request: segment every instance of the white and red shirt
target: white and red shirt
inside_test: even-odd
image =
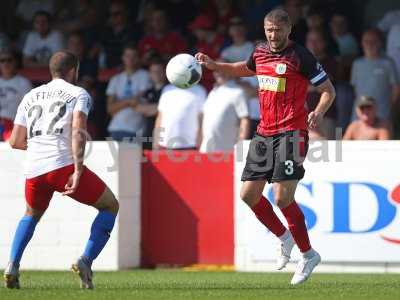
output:
[[[75,86],[61,79],[55,79],[47,84],[42,85],[32,90],[26,94],[19,106],[14,122],[15,125],[20,125],[27,128],[27,135],[28,143],[26,173],[26,178],[33,178],[68,165],[73,164],[72,149],[72,122],[73,112],[80,111],[88,115],[91,105],[91,99],[88,93],[83,88]]]

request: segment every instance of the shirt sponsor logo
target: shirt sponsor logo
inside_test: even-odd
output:
[[[280,75],[284,74],[286,73],[287,65],[282,63],[280,63],[276,65],[276,67],[275,72]]]
[[[260,90],[264,90],[276,92],[285,92],[286,88],[286,78],[275,77],[263,75],[258,75],[259,88]]]

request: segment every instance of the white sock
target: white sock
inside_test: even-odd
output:
[[[286,230],[284,234],[278,237],[281,241],[281,242],[285,242],[288,238],[290,238],[291,233],[290,232],[289,230]]]
[[[303,253],[302,254],[303,258],[307,258],[306,259],[313,257],[315,254],[315,250],[311,248],[311,249]]]

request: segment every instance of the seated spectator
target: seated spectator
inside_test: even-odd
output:
[[[229,35],[232,40],[232,44],[226,48],[221,52],[221,57],[225,60],[231,62],[246,61],[250,56],[254,48],[254,44],[246,39],[246,28],[244,23],[241,18],[235,17],[230,20],[229,27]]]
[[[0,71],[1,75],[0,80],[0,126],[3,127],[2,139],[7,141],[10,136],[13,127],[13,123],[17,110],[18,106],[26,93],[30,91],[32,87],[30,82],[25,78],[17,74],[17,63],[15,54],[9,50],[4,50],[0,52]]]
[[[391,138],[390,127],[387,121],[378,118],[376,108],[375,101],[373,98],[366,96],[361,96],[356,103],[356,109],[357,119],[351,123],[347,129],[343,138],[345,140],[387,140]]]
[[[151,81],[148,72],[140,67],[140,59],[138,49],[131,45],[127,45],[124,49],[122,58],[124,71],[111,78],[106,91],[107,98],[107,110],[111,117],[110,123],[108,127],[108,132],[113,140],[120,141],[133,138],[142,134],[145,124],[142,114],[135,111],[134,108],[138,102],[137,98],[141,96],[145,90],[151,87]]]
[[[94,81],[97,79],[98,63],[97,59],[93,59],[88,56],[88,50],[85,41],[84,36],[82,32],[72,32],[68,38],[67,43],[67,49],[69,50],[79,58],[79,78],[90,77]]]
[[[167,84],[167,80],[165,70],[165,64],[163,60],[159,59],[153,59],[150,63],[149,68],[149,72],[152,83],[152,87],[145,91],[138,104],[135,108],[135,111],[140,113],[144,115],[145,119],[145,124],[143,132],[143,137],[149,138],[148,142],[152,138],[157,114],[157,110],[160,97],[163,89]],[[151,149],[153,144],[149,142],[143,144],[143,149]]]
[[[249,138],[250,126],[249,113],[246,96],[242,88],[234,82],[232,78],[220,72],[213,72],[216,80],[216,85],[209,94],[203,108],[203,113],[202,132],[203,136],[200,151],[204,153],[211,152],[221,152],[232,151],[235,145],[239,140],[243,140]]]
[[[352,34],[348,30],[348,24],[346,16],[340,13],[336,13],[331,17],[330,24],[330,28],[333,36],[335,40],[338,45],[339,51],[340,56],[347,57],[353,57],[357,56],[359,52],[359,48],[356,40]]]
[[[214,28],[214,23],[208,16],[204,15],[200,15],[195,18],[195,20],[189,25],[189,29],[195,34],[196,40],[193,51],[194,53],[199,52],[205,53],[212,58],[215,59],[219,58],[220,51],[224,42],[224,37],[217,33]],[[203,69],[203,74],[201,83],[205,86],[207,90],[211,89],[214,82],[213,74],[210,70]]]
[[[379,30],[375,29],[365,31],[362,37],[362,45],[364,56],[355,60],[352,66],[351,83],[355,90],[355,96],[357,98],[363,95],[368,95],[377,100],[376,101],[377,115],[379,119],[388,120],[391,118],[391,106],[397,103],[400,92],[399,81],[393,61],[387,57],[381,54],[382,46],[382,38]],[[355,106],[353,112],[353,119],[355,116]]]
[[[23,50],[23,59],[24,67],[48,67],[48,62],[52,54],[64,47],[63,46],[63,38],[60,32],[51,29],[51,15],[45,11],[39,11],[34,15],[33,26],[33,30],[28,34]]]
[[[128,11],[125,2],[121,1],[113,1],[110,6],[109,10],[110,20],[110,25],[105,28],[101,35],[101,48],[102,48],[100,68],[114,68],[121,65],[121,58],[124,46],[130,43],[138,41],[140,35],[136,28],[133,28],[128,22]]]
[[[165,11],[157,10],[152,13],[151,20],[151,33],[143,38],[139,43],[139,50],[146,63],[148,61],[149,57],[146,56],[149,50],[153,50],[163,57],[166,60],[179,53],[187,51],[186,41],[181,37],[179,33],[170,30],[167,18]]]
[[[312,29],[307,34],[306,47],[317,59],[327,73],[331,81],[335,83],[337,72],[337,60],[328,54],[327,49],[327,38],[324,32],[318,29]],[[328,110],[320,124],[309,132],[311,138],[335,139],[335,134],[337,115],[336,106],[332,105]],[[307,97],[307,105],[309,111],[313,111],[318,104],[321,95],[316,88],[310,85]]]
[[[204,88],[198,84],[186,89],[182,89],[170,84],[163,89],[159,102],[158,109],[158,114],[153,135],[153,149],[172,149],[176,150],[193,149],[198,149],[201,141],[201,122],[202,108],[206,99],[206,92]]]

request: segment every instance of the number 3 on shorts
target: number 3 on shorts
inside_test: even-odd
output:
[[[288,175],[292,175],[294,173],[293,162],[292,160],[286,160],[285,163],[285,174]]]

